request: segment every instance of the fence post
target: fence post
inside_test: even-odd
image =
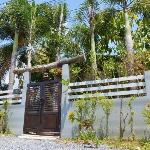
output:
[[[22,101],[21,105],[24,107],[22,107],[23,111],[22,109],[22,114],[20,114],[21,118],[21,124],[20,124],[22,128],[22,134],[23,132],[24,118],[25,108],[26,96],[27,92],[26,94],[27,90],[27,86],[30,82],[30,72],[24,72],[23,76],[24,76],[23,90],[22,93]]]
[[[67,138],[72,137],[72,126],[69,120],[68,119],[68,113],[72,107],[71,108],[71,104],[68,100],[68,86],[69,85],[65,84],[62,83],[62,91],[61,106],[61,137],[63,138]],[[62,66],[62,81],[64,81],[66,83],[67,83],[66,81],[70,81],[70,75],[69,66],[70,65],[66,64]]]
[[[150,99],[150,71],[145,71],[145,79],[146,89],[147,97],[149,97]]]
[[[27,84],[31,83],[30,82],[30,73],[28,72],[26,72],[22,75],[24,76],[24,80],[22,94],[21,104],[17,105],[11,105],[11,107],[9,113],[10,114],[9,117],[9,126],[12,131],[16,134],[18,135],[22,135],[23,133],[24,120],[25,106],[26,96],[27,88]]]
[[[150,81],[150,71],[145,71],[144,76],[145,74],[145,79],[146,89],[146,93],[149,98],[150,95],[150,83],[149,85]]]
[[[22,95],[22,99],[24,103],[26,101],[26,98],[27,86],[30,82],[30,72],[24,72],[23,76],[24,76],[23,90]]]

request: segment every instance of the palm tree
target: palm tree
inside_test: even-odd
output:
[[[97,65],[96,56],[95,41],[95,23],[94,23],[96,11],[95,13],[96,10],[95,9],[96,1],[94,0],[88,0],[88,4],[89,18],[90,29],[91,43],[91,51],[90,55],[91,65],[93,66],[91,66],[93,69],[92,75],[94,78],[95,79],[96,79],[97,73]]]
[[[1,86],[1,81],[5,76],[6,73],[9,69],[11,58],[12,48],[12,44],[8,44],[6,45],[2,45],[0,49],[0,88]]]
[[[1,34],[0,34],[2,39],[8,38],[11,40],[13,40],[13,48],[11,56],[10,68],[9,73],[9,90],[11,90],[13,89],[14,77],[15,77],[13,71],[15,69],[16,65],[16,59],[17,55],[18,47],[22,47],[25,43],[25,41],[27,34],[28,24],[30,8],[30,5],[27,0],[10,0],[12,1],[8,2],[6,6],[2,8],[0,14],[1,30]]]

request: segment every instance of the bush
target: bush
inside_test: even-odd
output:
[[[96,138],[96,134],[94,130],[91,128],[85,129],[87,128],[82,128],[82,131],[81,129],[79,136],[80,134],[79,139],[84,141],[84,143],[93,143],[93,142]]]
[[[0,111],[0,132],[3,134],[10,134],[10,130],[8,126],[8,119],[9,105],[8,101],[4,101],[3,104],[2,109]]]
[[[92,98],[94,99],[83,99],[77,100],[73,103],[75,103],[75,110],[73,112],[69,112],[68,114],[68,118],[73,124],[73,122],[77,122],[79,129],[80,132],[82,128],[87,128],[85,129],[92,128],[93,128],[93,126],[95,119],[95,112],[97,104],[97,103],[96,99]]]
[[[145,121],[149,126],[150,124],[150,103],[148,104],[146,104],[148,105],[144,108],[143,113],[142,113],[145,119]]]

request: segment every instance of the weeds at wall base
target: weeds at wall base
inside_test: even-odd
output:
[[[10,105],[7,100],[5,101],[4,101],[0,111],[0,134],[7,135],[8,135],[12,134],[9,128],[8,124],[8,120],[9,106]]]
[[[96,141],[89,141],[91,142],[90,144],[95,148],[100,146],[98,145],[108,145],[111,149],[116,148],[122,150],[150,150],[150,140],[143,140],[145,139],[137,140],[124,139],[120,140],[121,139],[105,138],[107,139],[99,140],[101,139],[96,139]],[[87,143],[79,138],[74,138],[72,139],[62,139],[58,141],[61,143],[66,143],[64,144],[73,143],[82,144],[86,145]]]

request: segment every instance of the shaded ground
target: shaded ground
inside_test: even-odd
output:
[[[76,144],[70,143],[72,144],[63,144],[56,141],[50,140],[38,140],[24,139],[16,137],[0,137],[0,150],[87,150],[93,150],[93,148],[88,148],[83,145]],[[110,148],[106,145],[100,145],[98,149],[97,147],[97,150],[113,150]],[[95,147],[94,149],[96,149]]]

